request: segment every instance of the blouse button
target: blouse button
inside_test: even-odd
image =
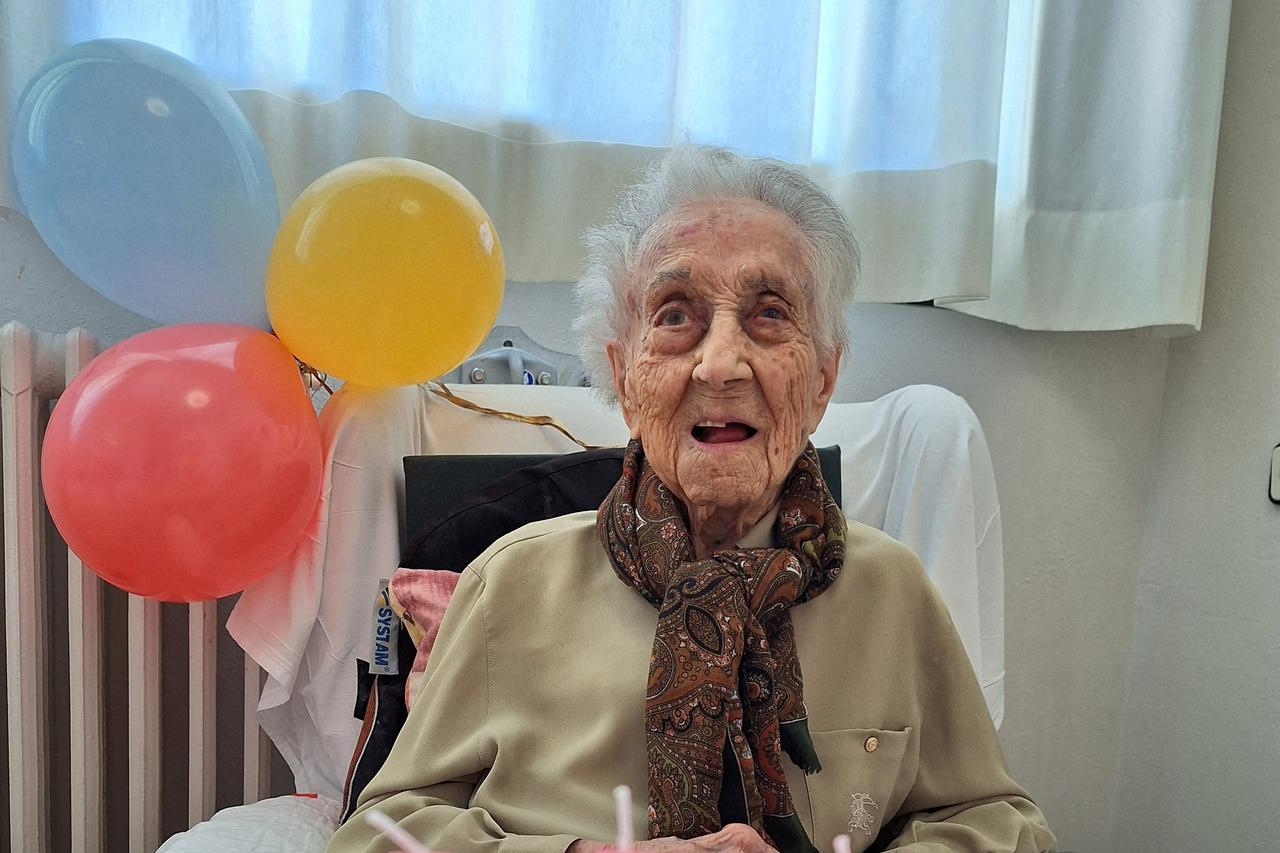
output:
[[[872,736],[867,738],[864,744],[865,750],[869,753],[876,751],[879,744],[878,737]]]

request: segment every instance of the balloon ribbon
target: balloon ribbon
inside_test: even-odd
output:
[[[485,407],[457,395],[442,383],[433,380],[427,383],[429,390],[451,403],[464,409],[510,421],[525,423],[533,425],[549,427],[556,430],[584,449],[598,449],[597,445],[587,444],[572,434],[564,425],[554,418],[543,415],[524,415]]]

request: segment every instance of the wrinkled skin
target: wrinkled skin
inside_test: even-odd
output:
[[[608,346],[614,386],[631,436],[640,438],[656,474],[688,508],[695,547],[700,556],[735,546],[738,539],[772,508],[790,471],[820,419],[835,387],[840,352],[818,353],[808,243],[799,229],[784,213],[751,198],[701,200],[673,210],[651,229],[626,290],[628,328]],[[730,423],[728,430],[705,425]]]

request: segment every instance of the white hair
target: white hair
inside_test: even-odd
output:
[[[831,197],[801,172],[775,159],[742,156],[722,148],[681,145],[644,169],[636,182],[625,189],[606,223],[585,233],[586,258],[584,270],[575,288],[579,314],[573,325],[591,384],[610,401],[615,398],[606,346],[611,340],[623,338],[627,330],[625,287],[631,279],[650,230],[668,213],[688,203],[711,198],[746,198],[760,201],[784,213],[797,225],[809,244],[816,327],[816,345],[821,358],[847,347],[848,333],[844,308],[851,300],[859,268],[859,250],[846,215]]]

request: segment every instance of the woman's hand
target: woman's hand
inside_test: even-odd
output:
[[[632,849],[640,853],[777,853],[749,824],[728,824],[718,832],[687,840],[673,837],[668,837],[636,842]],[[567,853],[612,853],[616,850],[612,844],[579,839],[569,846]]]

